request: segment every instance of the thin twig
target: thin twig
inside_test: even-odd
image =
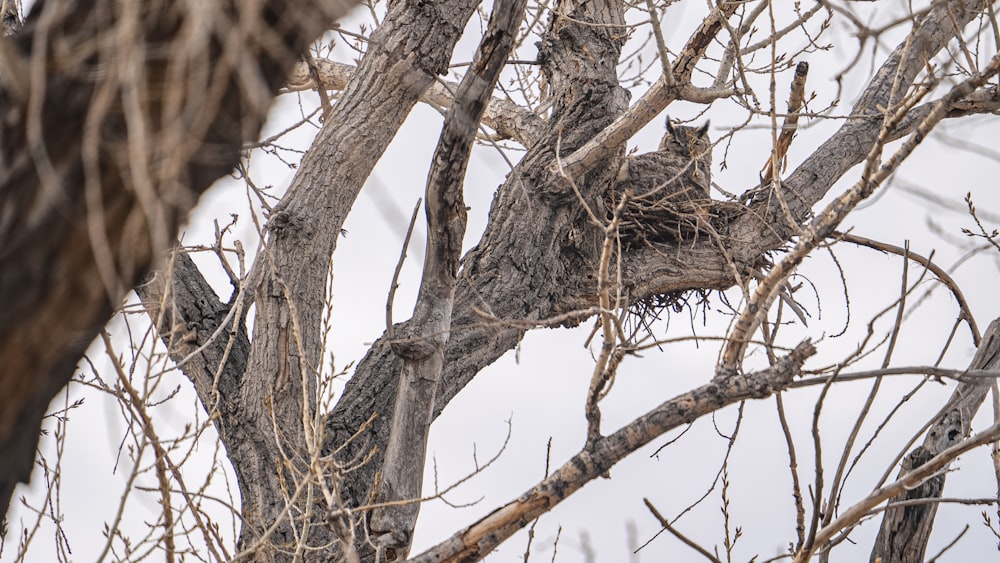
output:
[[[396,265],[394,271],[387,299],[386,310],[386,333],[389,339],[394,339],[394,331],[392,319],[392,312],[395,294],[398,284],[399,277],[406,257],[407,250],[419,211],[422,202],[422,198],[418,198],[412,213]]]
[[[684,543],[696,551],[710,561],[714,563],[721,563],[721,561],[708,551],[670,525],[669,521],[661,515],[654,505],[650,502],[648,498],[643,498],[643,502],[649,510],[664,528]]]

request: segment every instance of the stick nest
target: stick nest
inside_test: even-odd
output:
[[[746,207],[738,203],[717,201],[701,197],[686,197],[685,191],[661,196],[633,196],[626,205],[619,222],[619,233],[624,248],[636,248],[642,245],[661,245],[693,240],[711,233],[724,234],[728,232],[730,223],[746,211]],[[609,218],[625,193],[618,189],[611,189],[605,202]]]

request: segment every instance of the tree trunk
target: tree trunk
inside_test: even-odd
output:
[[[256,311],[248,368],[237,394],[226,405],[218,422],[239,482],[245,519],[239,542],[240,549],[253,551],[263,545],[259,555],[327,545],[338,540],[326,523],[331,498],[319,503],[320,480],[328,480],[331,491],[341,488],[333,468],[318,476],[311,463],[324,455],[316,441],[323,435],[315,420],[315,385],[322,366],[322,318],[330,260],[346,217],[367,177],[410,111],[437,74],[446,73],[454,46],[477,4],[471,0],[450,0],[437,3],[395,2],[369,43],[369,49],[303,160],[287,194],[272,212],[267,227],[267,251],[251,273]],[[367,504],[371,482],[346,507]],[[268,538],[261,533],[275,525]]]
[[[244,143],[255,139],[273,96],[305,47],[354,3],[348,0],[269,0],[251,3],[217,0],[217,10],[183,11],[184,3],[96,0],[57,2],[39,0],[6,56],[0,103],[5,115],[0,125],[0,237],[0,293],[4,300],[0,313],[0,451],[0,506],[7,508],[15,483],[29,479],[42,416],[50,400],[68,382],[82,354],[126,294],[174,242],[179,225],[204,190],[234,167]],[[252,77],[239,75],[248,68]]]
[[[435,417],[460,388],[480,370],[516,344],[526,331],[523,325],[505,327],[500,323],[485,329],[469,327],[485,322],[473,309],[482,306],[499,319],[530,321],[548,317],[574,288],[565,281],[592,275],[599,247],[599,229],[589,222],[570,185],[549,166],[555,159],[557,145],[565,152],[573,151],[606,126],[626,108],[627,93],[617,85],[616,66],[623,38],[615,29],[624,23],[620,4],[613,2],[587,2],[563,1],[554,13],[539,53],[555,99],[548,135],[533,146],[509,175],[493,203],[489,225],[478,247],[465,256],[462,280],[456,291],[452,330],[445,355],[445,380],[459,376],[465,381],[457,386],[451,381],[443,381],[434,409]],[[365,444],[382,446],[387,438],[395,392],[391,380],[402,365],[390,349],[389,342],[384,336],[361,362],[331,417],[328,448],[342,444],[373,412],[379,415]],[[608,188],[620,162],[619,158],[607,160],[585,177],[576,179],[585,202],[603,216],[600,195]],[[353,502],[364,503],[382,463],[380,451],[370,463],[347,476],[346,490]],[[355,456],[360,452],[350,447],[346,455]]]
[[[375,556],[366,538],[367,512],[354,510],[371,504],[384,466],[402,365],[399,341],[385,335],[369,349],[332,413],[316,413],[315,384],[322,370],[321,325],[329,263],[346,217],[368,175],[409,112],[437,74],[446,71],[454,44],[476,5],[470,0],[445,0],[435,3],[401,1],[394,2],[296,174],[291,187],[269,218],[266,250],[254,265],[247,287],[229,304],[220,303],[189,260],[179,258],[173,266],[177,279],[171,289],[154,284],[141,293],[151,306],[170,290],[174,298],[163,299],[161,333],[215,420],[239,479],[244,521],[238,547],[259,560],[291,558],[306,552],[316,557]],[[531,326],[561,314],[559,324],[574,325],[593,315],[598,289],[596,270],[604,234],[584,210],[588,206],[600,221],[608,218],[604,200],[623,159],[623,145],[610,144],[578,156],[628,108],[628,93],[618,85],[617,64],[626,29],[620,2],[565,0],[554,9],[538,56],[555,104],[544,130],[497,192],[481,243],[465,256],[448,321],[438,386],[424,393],[435,417],[481,369],[515,346]],[[785,225],[784,212],[774,202],[761,201],[727,227],[724,247],[708,237],[623,251],[622,292],[628,304],[656,295],[692,289],[728,288],[760,261],[762,254],[784,245],[834,183],[864,157],[876,142],[885,108],[891,108],[937,51],[974,15],[975,1],[934,5],[906,50],[901,44],[874,77],[843,128],[801,165],[781,186],[794,223]],[[676,80],[689,81],[696,62],[722,27],[717,20],[697,32],[677,60]],[[251,298],[257,306],[252,346],[240,327]],[[631,450],[623,446],[587,469],[596,476]],[[578,174],[564,177],[558,165],[577,154]],[[395,326],[396,336],[411,334],[412,322]],[[718,17],[727,17],[738,3],[724,3]]]
[[[890,500],[871,554],[870,560],[874,563],[905,563],[923,560],[930,537],[938,504],[933,500],[940,498],[944,487],[946,474],[942,473],[925,482],[920,486]],[[971,434],[971,422],[995,381],[984,377],[961,382],[956,388],[952,396],[936,417],[933,424],[927,433],[923,444],[915,448],[905,459],[900,470],[900,476],[918,467],[942,451],[959,443]],[[989,326],[969,369],[995,371],[1000,369],[1000,320],[994,320]],[[892,507],[894,502],[921,500],[926,499],[926,503]]]

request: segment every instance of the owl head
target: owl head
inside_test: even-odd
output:
[[[667,152],[692,159],[698,160],[703,163],[710,164],[711,160],[711,142],[708,136],[709,121],[699,127],[693,127],[677,125],[673,125],[668,117],[666,121],[666,132],[660,143],[658,151]]]

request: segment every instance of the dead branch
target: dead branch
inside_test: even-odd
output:
[[[805,100],[805,84],[809,68],[808,63],[803,61],[797,64],[787,106],[787,110],[778,140],[777,145],[772,153],[771,158],[762,170],[762,185],[766,186],[770,184],[775,172],[783,169],[788,150],[797,129],[799,114]]]
[[[464,561],[481,557],[540,514],[548,511],[588,482],[608,472],[617,462],[663,433],[723,407],[750,398],[764,398],[787,387],[806,359],[816,352],[810,341],[804,341],[770,368],[725,381],[723,385],[711,383],[669,400],[610,435],[597,440],[527,492],[410,561],[417,563]]]
[[[731,1],[715,8],[692,35],[678,57],[671,74],[676,82],[672,85],[668,85],[665,79],[658,80],[627,112],[582,147],[563,159],[562,166],[567,175],[577,177],[622,145],[680,95],[679,87],[689,85],[695,66],[704,54],[709,45],[723,28],[723,20],[727,20],[741,4]]]

